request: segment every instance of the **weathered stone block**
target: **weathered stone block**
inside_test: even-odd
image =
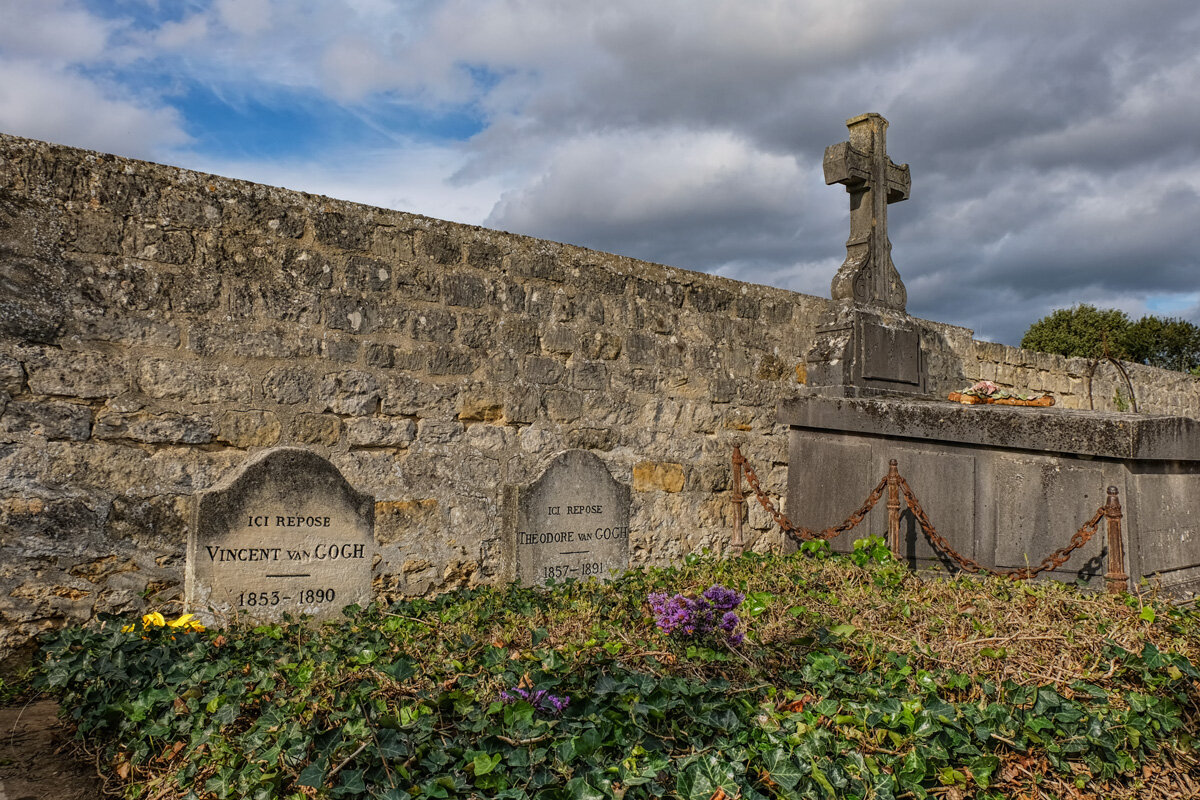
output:
[[[399,261],[411,261],[414,255],[413,244],[413,238],[411,232],[393,227],[379,226],[374,230],[370,251],[374,255],[392,262]]]
[[[417,437],[422,444],[447,444],[462,437],[464,430],[463,423],[457,420],[438,418],[427,418],[419,421],[417,425]],[[463,461],[457,461],[452,469],[448,464],[444,466],[444,470],[460,470],[463,466]],[[410,466],[415,467],[417,463],[415,459]],[[406,473],[410,464],[406,462]],[[458,472],[458,476],[464,476],[463,472]]]
[[[181,313],[201,315],[215,310],[222,305],[222,284],[218,276],[190,273],[170,276],[167,287],[167,295],[172,311]]]
[[[250,358],[293,359],[312,357],[318,352],[319,342],[315,336],[289,327],[273,326],[252,330],[241,330],[227,326],[206,328],[194,327],[189,331],[188,348],[202,357],[229,354]]]
[[[251,410],[247,411],[226,411],[221,415],[218,427],[217,439],[236,447],[252,447],[273,445],[279,442],[282,430],[278,416],[272,412]]]
[[[513,275],[528,278],[557,282],[562,282],[566,276],[563,266],[559,261],[557,252],[549,249],[545,250],[537,250],[523,249],[512,254],[510,261],[510,270]],[[551,247],[548,243],[539,243]]]
[[[652,334],[636,331],[629,336],[625,343],[625,353],[630,363],[638,365],[657,365],[665,353],[665,348],[660,347],[657,337]]]
[[[357,334],[370,334],[379,328],[379,310],[375,304],[357,296],[329,295],[324,298],[323,307],[327,327],[335,330],[348,331]]]
[[[278,403],[289,405],[306,403],[313,399],[317,382],[315,377],[306,367],[281,367],[270,370],[263,382],[263,394]]]
[[[618,443],[618,438],[612,429],[600,428],[583,427],[569,430],[566,435],[567,448],[576,449],[608,451],[613,449]]]
[[[9,552],[16,556],[26,558],[44,558],[49,555],[70,556],[75,549],[71,540],[74,536],[85,540],[100,531],[105,509],[78,499],[22,498],[0,498],[0,526],[6,530],[11,543]]]
[[[683,304],[686,287],[668,282],[651,280],[635,277],[633,281],[636,296],[654,303],[669,306],[679,307]]]
[[[361,343],[352,335],[342,335],[335,333],[327,333],[321,339],[320,348],[321,354],[324,359],[341,363],[353,363],[357,361]]]
[[[392,268],[385,262],[377,259],[360,256],[351,256],[348,261],[346,269],[346,286],[351,289],[372,292],[385,291],[391,288],[393,283]]]
[[[397,284],[396,297],[406,300],[416,300],[430,302],[438,302],[440,296],[435,274],[431,271],[422,266],[401,264],[395,267]]]
[[[500,272],[503,266],[503,259],[508,249],[496,243],[485,241],[470,241],[467,246],[467,262],[478,268],[495,273]]]
[[[411,335],[417,341],[442,343],[446,344],[453,341],[454,333],[458,326],[457,316],[453,312],[431,309],[427,309],[417,312],[411,312]]]
[[[216,426],[211,418],[199,415],[168,412],[157,414],[145,412],[124,413],[120,412],[102,412],[97,415],[92,435],[97,439],[125,439],[149,443],[205,444],[214,440],[216,436]]]
[[[444,276],[441,281],[443,298],[446,305],[476,308],[481,306],[486,302],[488,295],[488,290],[483,280],[478,276],[468,273],[459,273]]]
[[[317,239],[323,244],[347,250],[360,251],[366,250],[370,247],[374,231],[374,225],[360,217],[336,212],[329,211],[313,214],[313,224]]]
[[[328,410],[340,414],[363,416],[375,413],[378,409],[380,401],[380,394],[378,382],[371,374],[355,371],[326,374],[316,390],[316,399]]]
[[[734,303],[735,314],[740,318],[752,320],[758,320],[762,314],[762,306],[761,301],[756,298],[749,297],[744,294],[737,297]]]
[[[191,261],[195,254],[195,249],[191,235],[187,231],[174,229],[165,229],[155,222],[144,222],[140,224],[130,224],[126,232],[123,248],[126,254],[135,258],[151,261],[173,264],[185,264]]]
[[[583,336],[580,345],[582,353],[589,359],[615,360],[622,353],[622,339],[616,334],[606,331],[599,331]]]
[[[119,358],[92,352],[80,352],[46,348],[31,356],[26,362],[29,390],[36,394],[70,396],[85,398],[100,398],[116,396],[127,390],[129,383],[124,365]]]
[[[468,375],[474,372],[476,363],[469,353],[447,347],[436,347],[428,354],[428,369],[430,374],[435,376],[448,375]]]
[[[685,481],[684,467],[678,463],[644,461],[634,465],[633,472],[633,490],[641,492],[660,491],[673,493],[682,491]]]
[[[594,292],[606,295],[619,295],[624,293],[628,279],[626,275],[610,271],[607,267],[597,264],[582,264],[577,275],[572,276],[571,283],[589,292]]]
[[[570,328],[563,326],[552,326],[545,331],[541,338],[542,349],[549,353],[569,355],[574,352],[578,343],[578,335]]]
[[[477,395],[471,394],[461,398],[457,419],[467,422],[496,422],[504,418],[504,404],[493,397],[486,395]]]
[[[536,388],[523,384],[514,384],[506,391],[504,403],[504,419],[507,424],[528,424],[536,421],[541,410],[541,394]]]
[[[489,276],[485,282],[489,294],[487,304],[504,312],[512,312],[521,310],[525,307],[526,291],[522,284],[503,276]]]
[[[332,286],[333,269],[328,259],[320,252],[299,248],[289,248],[284,254],[282,265],[283,274],[291,278],[291,283],[295,288],[316,289],[328,289]]]
[[[15,395],[23,391],[25,384],[25,372],[20,361],[15,358],[0,354],[0,391]]]
[[[565,366],[556,359],[548,357],[531,357],[526,359],[522,373],[525,380],[533,383],[549,385],[561,383],[565,376]]]
[[[66,245],[77,252],[110,255],[119,254],[123,226],[121,218],[108,211],[95,211],[86,209],[75,213],[66,219],[65,232]]]
[[[6,405],[0,418],[0,432],[11,434],[30,434],[48,439],[81,441],[88,439],[91,433],[92,412],[89,407],[73,403],[54,401],[12,401]]]
[[[315,293],[301,289],[264,283],[238,284],[231,288],[229,306],[231,315],[236,319],[259,320],[276,320],[281,322],[298,323],[304,327],[315,326],[320,321],[321,301]]]
[[[604,390],[607,386],[608,369],[603,363],[591,361],[575,361],[571,366],[570,385],[577,389],[584,390]]]
[[[431,231],[419,231],[417,235],[417,249],[420,254],[438,264],[449,265],[462,263],[463,251],[460,243],[454,235],[442,230],[433,230]]]
[[[392,367],[395,363],[395,347],[391,345],[379,343],[367,343],[364,348],[364,361],[367,366],[384,369]]]
[[[296,415],[292,422],[291,431],[291,440],[297,443],[310,444],[331,447],[339,441],[342,425],[341,421],[336,415],[326,414],[301,413]]]
[[[690,305],[697,310],[705,313],[728,310],[733,304],[735,297],[731,292],[711,286],[697,285],[688,289],[687,296]]]
[[[173,324],[149,318],[134,317],[130,318],[116,318],[108,316],[85,316],[79,314],[64,325],[63,332],[64,337],[76,342],[103,342],[129,346],[176,348],[181,342],[180,329]]]
[[[537,325],[529,320],[517,318],[502,318],[496,327],[496,331],[501,346],[518,355],[537,353],[540,349],[540,340]]]
[[[182,566],[187,533],[187,519],[190,512],[190,497],[178,495],[166,495],[150,497],[133,497],[119,495],[113,498],[104,525],[104,534],[110,542],[128,542],[151,553],[157,553],[160,564],[164,561],[175,562]]]
[[[412,419],[402,418],[356,417],[346,421],[345,425],[346,437],[351,447],[406,447],[415,440],[416,426]]]
[[[391,501],[381,501],[376,503],[376,538],[381,545],[391,544],[406,537],[414,530],[429,530],[441,526],[441,512],[437,498],[419,498]],[[431,566],[429,561],[422,559],[409,559],[403,563],[403,571],[410,573],[423,571]]]
[[[459,315],[458,341],[462,346],[473,349],[481,349],[493,352],[496,338],[496,320],[485,314],[480,314],[465,312]]]
[[[143,359],[139,365],[137,384],[144,394],[157,399],[182,399],[192,403],[211,403],[231,400],[244,401],[251,397],[252,383],[248,374],[242,369],[224,364],[209,366],[169,359]]]
[[[548,416],[556,422],[565,424],[578,421],[583,411],[583,399],[580,392],[562,389],[550,389],[545,393],[544,403]]]

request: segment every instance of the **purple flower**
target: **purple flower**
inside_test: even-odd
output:
[[[529,702],[536,712],[559,717],[570,701],[569,696],[557,696],[544,689],[532,691],[521,687],[514,687],[513,689],[500,691],[499,698],[505,703]]]
[[[665,593],[651,593],[647,598],[655,617],[657,625],[664,633],[682,638],[715,638],[718,631],[731,643],[739,644],[744,636],[734,632],[741,620],[734,611],[744,600],[744,594],[720,585],[713,585],[698,598],[677,594],[669,596]]]

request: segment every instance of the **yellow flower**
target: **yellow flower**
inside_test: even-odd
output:
[[[144,629],[152,626],[161,627],[166,626],[166,621],[162,614],[158,612],[154,612],[143,616],[142,620]]]
[[[194,614],[185,614],[168,623],[171,628],[180,628],[186,632],[200,632],[206,629],[200,622],[194,620]]]
[[[126,633],[134,631],[136,626],[132,623],[121,628],[121,633]]]

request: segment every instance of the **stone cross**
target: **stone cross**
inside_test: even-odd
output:
[[[851,220],[846,259],[833,279],[831,293],[832,299],[882,307],[901,312],[905,311],[906,291],[890,256],[891,244],[887,235],[887,204],[907,199],[910,191],[910,172],[907,164],[897,165],[888,157],[886,150],[887,120],[877,113],[867,113],[848,120],[849,140],[827,147],[824,156],[824,176],[827,184],[842,183],[850,195]]]

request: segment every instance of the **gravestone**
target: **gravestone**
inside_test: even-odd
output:
[[[335,618],[346,605],[369,603],[374,554],[374,498],[353,489],[333,464],[315,453],[295,448],[277,448],[258,456],[220,485],[197,495],[187,552],[185,599],[187,609],[218,625],[240,618],[278,620],[285,612],[295,616],[305,614],[317,619]]]
[[[824,393],[852,396],[886,393],[924,394],[927,387],[927,369],[922,359],[921,330],[906,312],[906,290],[891,257],[891,245],[887,232],[887,205],[909,198],[911,183],[909,166],[895,164],[886,152],[887,119],[871,112],[848,120],[849,140],[827,147],[823,164],[826,184],[843,184],[850,196],[850,234],[846,243],[846,258],[831,282],[832,307],[819,321],[814,344],[806,356],[808,384]]]
[[[545,585],[550,579],[560,582],[569,578],[605,580],[628,569],[630,488],[616,481],[599,458],[587,451],[569,450],[558,455],[548,466],[539,479],[527,487],[507,487],[508,537],[515,564],[515,577],[526,585]]]

